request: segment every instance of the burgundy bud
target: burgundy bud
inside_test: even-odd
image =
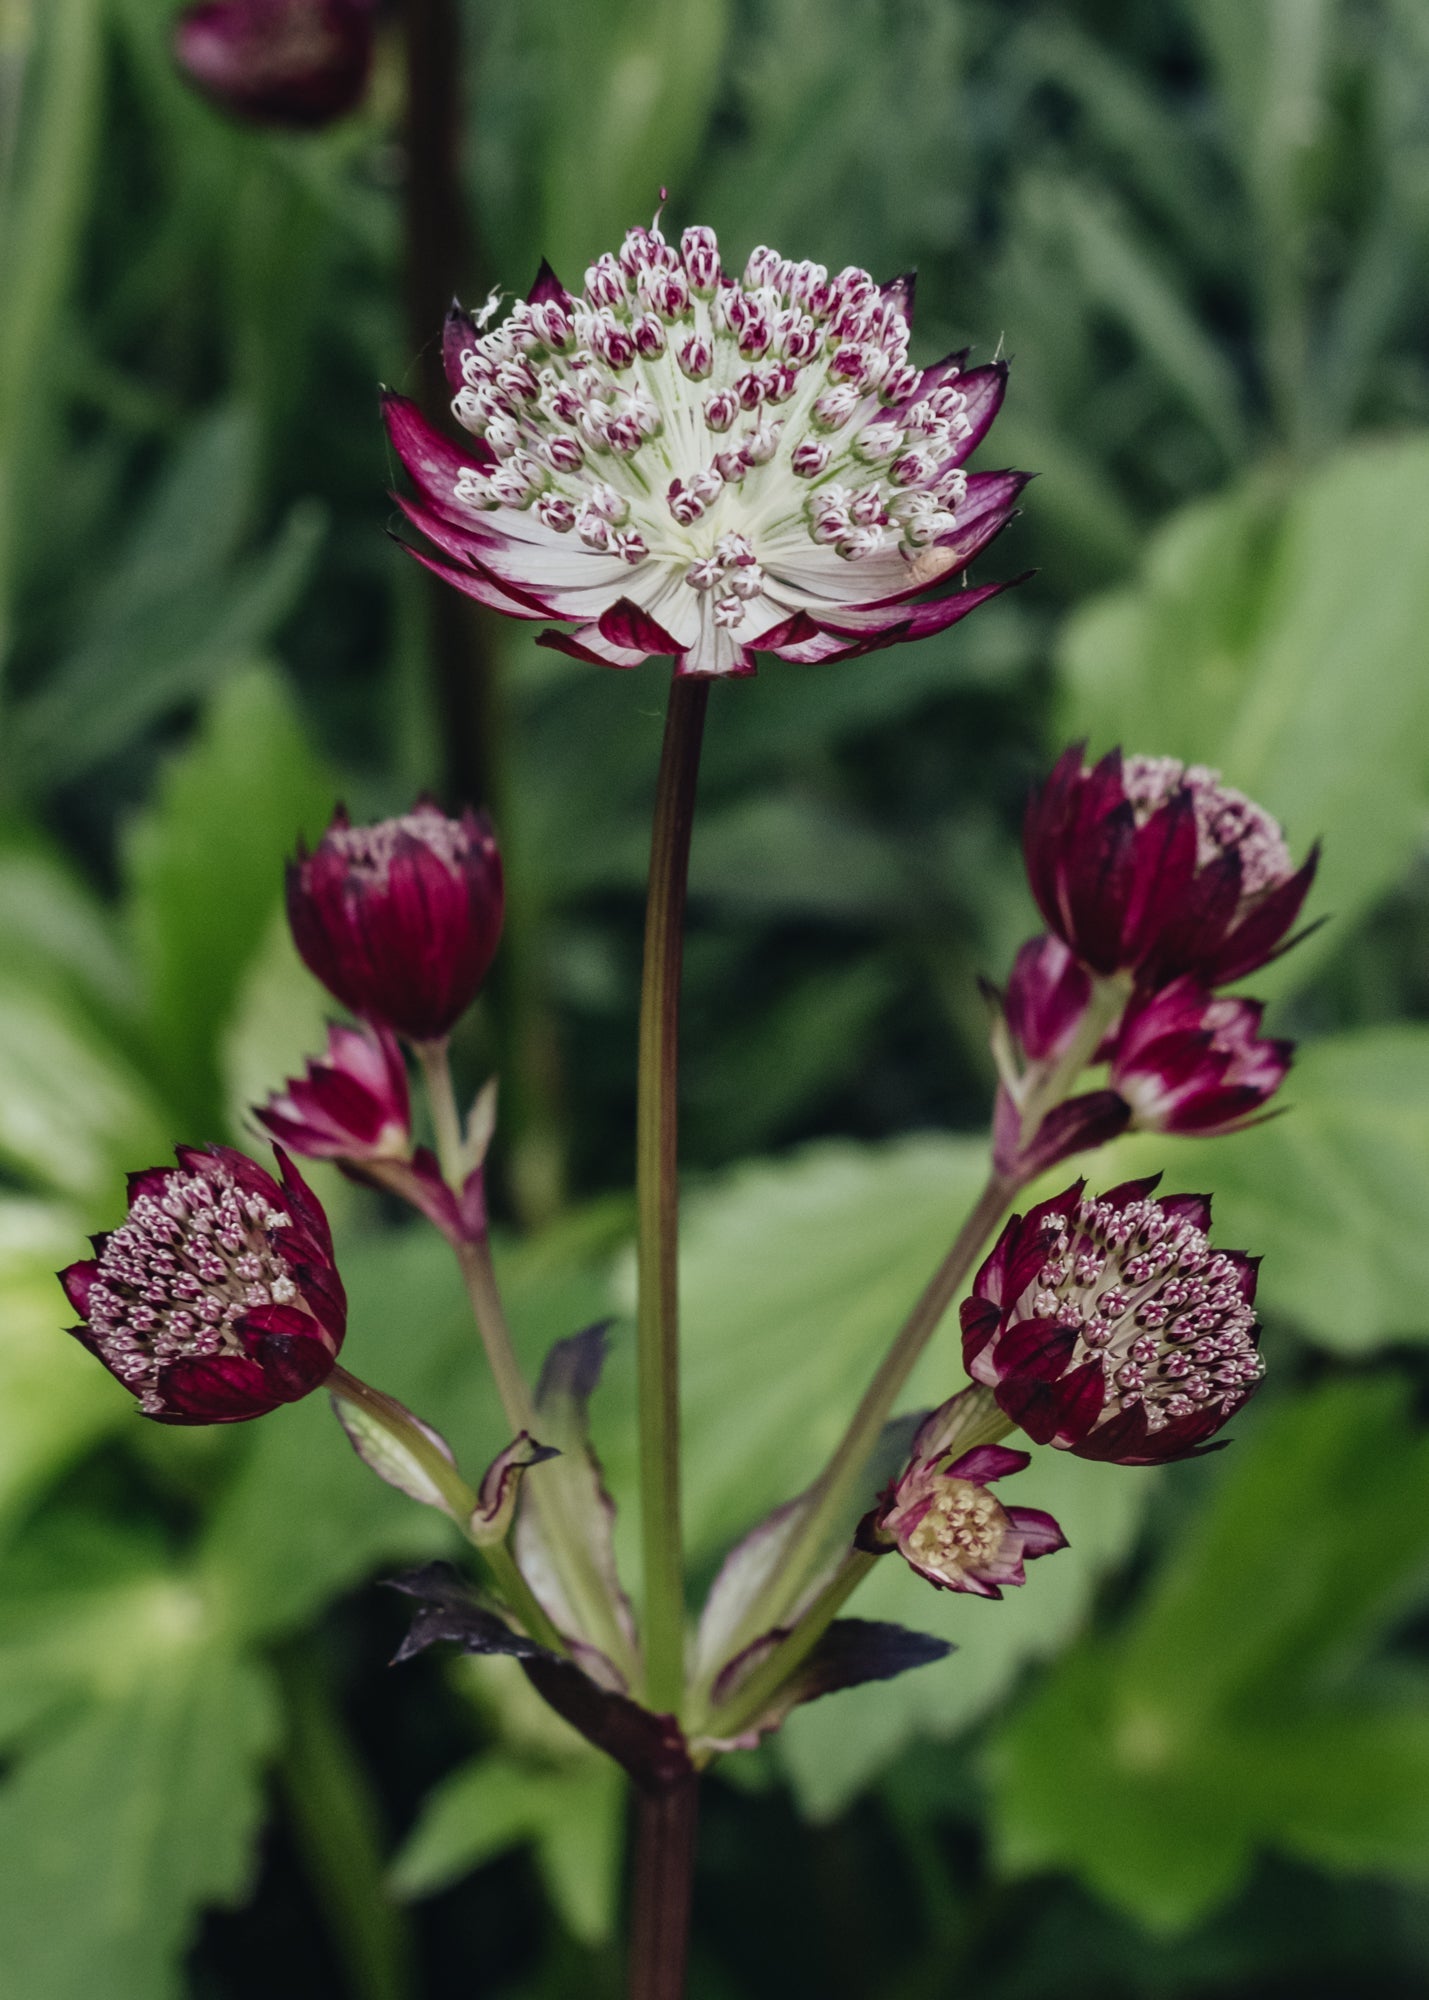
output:
[[[1041,1510],[1002,1506],[986,1489],[991,1483],[1028,1467],[1030,1454],[990,1442],[968,1444],[967,1432],[976,1433],[982,1391],[964,1390],[927,1417],[914,1438],[909,1463],[858,1528],[858,1545],[874,1552],[896,1548],[914,1569],[938,1588],[1000,1598],[1003,1587],[1025,1583],[1024,1562],[1068,1546],[1056,1519]]]
[[[1234,1130],[1259,1112],[1280,1087],[1291,1065],[1294,1045],[1290,1041],[1261,1039],[1258,1032],[1264,1008],[1259,1003],[1208,994],[1189,976],[1131,1002],[1117,1035],[1111,1057],[1110,1082],[1131,1107],[1132,1123],[1140,1128],[1211,1136]]]
[[[1209,1199],[1199,1196],[1151,1197],[1156,1179],[1124,1183],[1100,1198],[1084,1198],[1084,1182],[1008,1221],[961,1309],[964,1362],[972,1378],[990,1388],[1001,1410],[1033,1438],[1088,1458],[1140,1465],[1197,1455],[1258,1384],[1263,1374],[1254,1309],[1257,1261],[1238,1252],[1216,1252],[1208,1241]]]
[[[1060,938],[1046,934],[1021,946],[1004,997],[1003,1012],[1010,1032],[1023,1055],[1031,1061],[1055,1061],[1068,1050],[1077,1035],[1091,998],[1091,980],[1083,965]]]
[[[410,1152],[410,1110],[407,1073],[399,1046],[388,1029],[331,1024],[326,1060],[310,1059],[303,1078],[293,1078],[255,1114],[270,1134],[291,1150],[305,1157],[356,1160],[405,1160]]]
[[[1032,891],[1049,926],[1095,973],[1131,972],[1143,990],[1163,985],[1191,973],[1207,988],[1235,981],[1284,950],[1318,865],[1316,851],[1296,870],[1279,827],[1263,810],[1204,767],[1114,751],[1090,769],[1076,745],[1059,760],[1026,812],[1024,847]]]
[[[350,1010],[417,1043],[444,1038],[474,999],[494,956],[503,917],[502,868],[494,835],[486,817],[468,810],[457,820],[424,798],[403,817],[354,828],[341,807],[313,853],[301,850],[287,871],[287,913],[298,950],[312,973]]]
[[[323,1210],[285,1154],[275,1148],[283,1183],[234,1149],[179,1147],[179,1168],[155,1168],[130,1176],[128,1219],[111,1234],[94,1239],[97,1257],[74,1264],[60,1274],[67,1296],[85,1323],[70,1330],[138,1400],[142,1413],[162,1422],[189,1425],[235,1422],[255,1417],[309,1394],[328,1378],[345,1337],[346,1303]]]
[[[173,56],[187,79],[220,108],[252,121],[286,127],[318,128],[355,109],[366,90],[373,48],[373,0],[203,0],[180,11],[173,29]]]

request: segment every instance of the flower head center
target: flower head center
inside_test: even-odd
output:
[[[1240,1404],[1265,1372],[1257,1347],[1257,1324],[1244,1287],[1245,1267],[1234,1258],[1213,1250],[1203,1230],[1152,1199],[1117,1204],[1083,1199],[1066,1216],[1049,1216],[1044,1263],[1016,1308],[1015,1319],[1044,1319],[1075,1334],[1075,1349],[1068,1371],[1095,1359],[1102,1369],[1107,1417],[1140,1406],[1153,1433],[1170,1421],[1214,1408],[1227,1415]]]
[[[947,1476],[940,1479],[930,1504],[906,1539],[909,1555],[930,1568],[957,1568],[973,1572],[991,1563],[1000,1552],[1006,1529],[1006,1516],[1000,1505],[984,1488],[971,1481]]]
[[[457,876],[470,845],[462,822],[450,819],[434,806],[418,806],[405,815],[373,824],[356,826],[333,825],[324,836],[324,842],[341,856],[351,874],[363,883],[385,886],[393,862],[403,840],[417,840]]]
[[[1204,867],[1233,852],[1240,862],[1242,900],[1249,903],[1290,878],[1295,867],[1278,824],[1247,796],[1221,782],[1219,773],[1201,765],[1186,766],[1176,759],[1135,755],[1124,760],[1123,786],[1140,825],[1178,792],[1189,793],[1196,819],[1199,866]]]
[[[127,1220],[109,1236],[101,1252],[86,1311],[91,1335],[110,1367],[151,1413],[165,1404],[156,1386],[161,1368],[177,1359],[243,1352],[235,1325],[257,1307],[292,1304],[300,1298],[290,1265],[273,1243],[273,1232],[288,1225],[289,1217],[254,1191],[239,1187],[227,1169],[216,1167],[207,1173],[168,1172],[162,1194],[146,1192],[134,1198]]]

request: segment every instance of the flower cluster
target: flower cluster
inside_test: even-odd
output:
[[[1071,1152],[1130,1127],[1207,1135],[1232,1131],[1261,1112],[1289,1072],[1292,1044],[1260,1037],[1260,1004],[1221,996],[1215,990],[1250,973],[1287,948],[1317,866],[1317,850],[1296,868],[1279,827],[1261,808],[1204,767],[1115,751],[1090,768],[1076,745],[1062,757],[1028,807],[1024,845],[1030,884],[1050,931],[1022,947],[999,1007],[998,1052],[1003,1081],[995,1118],[999,1169],[1022,1181]],[[1066,1087],[1089,1062],[1107,1062],[1109,1088],[1068,1100]]]
[[[138,1399],[143,1414],[173,1424],[224,1423],[252,1418],[309,1393],[329,1376],[344,1339],[347,1308],[324,1211],[285,1155],[278,1153],[282,1185],[254,1162],[229,1148],[180,1148],[178,1168],[155,1168],[130,1176],[128,1218],[116,1231],[93,1240],[97,1257],[68,1266],[61,1281],[83,1323],[71,1331]]]
[[[841,658],[946,628],[1006,585],[926,594],[957,577],[1009,520],[1024,475],[964,469],[1002,402],[1007,370],[1001,362],[970,368],[960,353],[921,370],[909,361],[912,279],[879,285],[861,268],[838,272],[756,248],[738,277],[726,271],[712,230],[687,228],[676,248],[654,223],[590,266],[582,293],[569,294],[544,265],[533,291],[492,331],[457,310],[447,325],[445,352],[455,415],[477,442],[462,453],[398,396],[386,398],[388,431],[420,497],[399,504],[446,561],[420,558],[468,595],[518,618],[575,620],[573,634],[545,634],[545,642],[581,658],[626,668],[655,653],[675,656],[677,673],[707,676],[752,673],[756,649],[801,662]]]
[[[1253,1391],[1263,1374],[1253,1307],[1258,1260],[1213,1249],[1208,1238],[1210,1199],[1199,1196],[1153,1197],[1154,1179],[1126,1183],[1097,1198],[1086,1197],[1083,1182],[1008,1222],[961,1309],[964,1362],[974,1380],[990,1388],[1004,1413],[1034,1439],[1089,1458],[1141,1465],[1195,1455]]]

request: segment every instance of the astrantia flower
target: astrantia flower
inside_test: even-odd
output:
[[[803,662],[840,658],[944,629],[1006,585],[926,594],[954,580],[1005,525],[1025,476],[963,470],[1000,406],[1007,372],[1002,362],[969,369],[958,354],[920,371],[908,361],[912,280],[881,286],[859,268],[837,274],[757,248],[739,278],[724,272],[712,230],[686,229],[677,250],[656,226],[631,230],[617,255],[601,255],[573,297],[545,266],[530,296],[491,332],[454,311],[444,345],[456,416],[478,442],[464,453],[427,425],[409,401],[386,398],[389,435],[420,496],[399,504],[447,562],[420,558],[468,595],[518,618],[575,620],[576,631],[543,640],[580,658],[626,668],[657,652],[675,656],[677,674],[749,674],[756,650]]]
[[[1098,1199],[1083,1198],[1084,1182],[1008,1222],[961,1309],[964,1359],[971,1377],[991,1388],[1000,1408],[1034,1439],[1084,1456],[1139,1465],[1194,1455],[1254,1390],[1263,1373],[1253,1308],[1257,1261],[1237,1252],[1216,1252],[1208,1242],[1209,1200],[1198,1196],[1151,1197],[1155,1179],[1126,1183]]]
[[[141,1412],[162,1422],[191,1425],[243,1421],[306,1395],[327,1379],[344,1339],[346,1305],[323,1209],[284,1154],[277,1152],[283,1183],[231,1148],[180,1148],[178,1168],[154,1168],[130,1177],[128,1218],[116,1231],[94,1239],[96,1257],[74,1264],[60,1275],[69,1299],[86,1323],[71,1330],[139,1400]]]
[[[314,852],[301,851],[287,873],[287,908],[294,939],[307,966],[331,993],[358,1015],[418,1042],[444,1038],[475,997],[495,954],[504,910],[501,861],[489,821],[470,810],[453,820],[428,800],[420,800],[407,815],[372,825],[352,826],[341,807]]]
[[[1260,1038],[1258,1031],[1264,1008],[1258,1003],[1205,993],[1193,979],[1185,978],[1131,1003],[1118,1030],[1111,1058],[1110,1083],[1131,1107],[1133,1124],[1144,1129],[1211,1135],[1232,1131],[1259,1112],[1281,1085],[1292,1063],[1293,1042]]]
[[[204,0],[181,11],[173,29],[174,58],[188,79],[220,107],[257,122],[301,128],[319,127],[355,108],[366,88],[372,55],[374,0]]]
[[[1065,753],[1029,806],[1025,830],[1026,857],[1032,891],[1049,926],[1091,970],[1104,976],[1129,971],[1143,988],[1161,985],[1187,972],[1210,988],[1238,979],[1277,955],[1303,904],[1317,866],[1316,850],[1297,871],[1278,825],[1255,803],[1220,782],[1218,773],[1171,759],[1111,754],[1089,769],[1078,746]]]
[[[858,1544],[869,1551],[896,1547],[913,1568],[938,1588],[1000,1598],[1003,1587],[1025,1582],[1024,1562],[1066,1547],[1066,1540],[1053,1516],[1038,1509],[1002,1506],[986,1489],[991,1483],[1027,1467],[1031,1455],[990,1442],[960,1450],[958,1441],[971,1397],[966,1390],[926,1418],[913,1440],[910,1463],[859,1527]]]
[[[395,1039],[386,1028],[353,1028],[335,1023],[330,1026],[327,1060],[309,1060],[304,1078],[293,1078],[255,1114],[271,1135],[293,1151],[308,1157],[359,1160],[405,1159],[410,1150],[410,1103],[406,1067]]]

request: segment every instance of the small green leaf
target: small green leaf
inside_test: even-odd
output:
[[[1423,634],[1429,623],[1429,568],[1422,560],[1420,524],[1429,510],[1429,441],[1413,437],[1347,447],[1285,492],[1264,479],[1175,516],[1154,538],[1138,585],[1088,605],[1067,626],[1061,655],[1068,686],[1061,722],[1064,735],[1211,764],[1283,822],[1298,853],[1322,838],[1325,855],[1310,914],[1330,912],[1335,921],[1256,978],[1260,993],[1302,985],[1328,953],[1346,947],[1354,924],[1401,878],[1421,839],[1429,785],[1429,679],[1423,671]]]
[[[1259,1849],[1276,1848],[1339,1869],[1429,1880],[1429,1741],[1422,1675],[1384,1676],[1374,1655],[1399,1620],[1422,1601],[1429,1556],[1429,1521],[1421,1501],[1429,1475],[1429,1444],[1409,1418],[1402,1384],[1386,1379],[1338,1383],[1246,1422],[1213,1496],[1122,1631],[1067,1656],[996,1741],[992,1765],[995,1843],[1004,1866],[1016,1874],[1053,1866],[1071,1870],[1121,1909],[1162,1928],[1185,1928],[1236,1889]]]
[[[238,1007],[245,970],[265,942],[282,894],[283,868],[301,833],[316,839],[334,804],[331,781],[308,748],[285,687],[272,668],[253,666],[233,675],[215,696],[198,737],[168,768],[155,803],[133,829],[127,853],[132,928],[148,990],[155,1058],[189,1127],[181,1136],[198,1142],[219,1136],[222,1126],[217,1050]]]
[[[181,1956],[203,1905],[238,1899],[251,1877],[253,1840],[262,1815],[259,1761],[275,1739],[275,1712],[270,1688],[256,1665],[208,1646],[183,1646],[122,1697],[91,1709],[22,1760],[0,1792],[0,1958],[13,1992],[47,2000],[179,2000]]]

